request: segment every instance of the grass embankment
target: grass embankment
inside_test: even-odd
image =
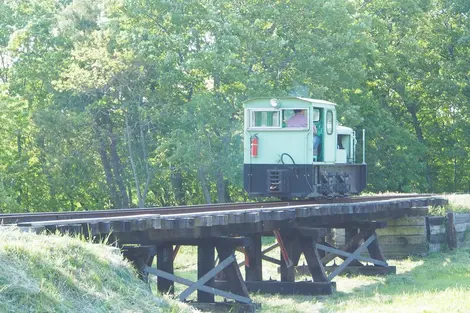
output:
[[[0,312],[120,312],[160,312],[164,313],[191,312],[189,308],[180,304],[156,298],[144,283],[137,278],[131,265],[124,260],[118,250],[104,245],[93,244],[82,241],[78,239],[65,236],[49,236],[24,233],[11,229],[2,229],[0,233]]]

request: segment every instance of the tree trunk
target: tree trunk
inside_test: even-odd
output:
[[[117,192],[115,184],[110,163],[106,150],[105,138],[103,138],[100,128],[98,125],[98,121],[95,121],[95,132],[98,139],[98,150],[104,171],[105,172],[106,182],[108,186],[109,191],[112,204],[114,208],[121,208],[119,198],[118,200]]]
[[[144,187],[143,195],[142,196],[143,200],[143,204],[145,204],[145,202],[149,189],[150,181],[152,176],[149,167],[149,162],[147,150],[146,141],[145,135],[142,122],[142,119],[140,115],[141,110],[139,107],[139,114],[138,112],[139,121],[138,119],[140,135],[140,139],[143,157],[143,161],[145,165],[145,173],[146,179]]]
[[[128,116],[127,110],[124,110],[125,124],[125,131],[128,150],[129,159],[131,166],[134,179],[135,186],[138,200],[138,207],[143,209],[144,205],[144,200],[142,199],[142,195],[140,189],[140,185],[139,181],[136,167],[133,156],[132,149],[130,131]]]
[[[222,171],[220,169],[218,170],[217,171],[217,178],[216,182],[217,190],[218,203],[225,203],[227,202],[226,195],[226,186]]]
[[[111,163],[113,170],[114,176],[120,193],[121,203],[121,208],[129,208],[129,200],[123,179],[121,174],[123,171],[121,163],[120,158],[117,152],[117,142],[116,137],[113,131],[110,118],[109,113],[107,113],[107,117],[109,120],[109,126],[108,133],[110,140],[110,147]]]
[[[18,157],[18,161],[20,161],[22,157],[22,141],[21,134],[22,133],[18,132],[17,137],[17,147]],[[23,190],[23,186],[21,182],[18,185],[19,194],[17,198],[17,203],[20,205],[22,205]],[[28,212],[29,210],[29,204],[28,202],[26,206],[27,210]]]
[[[211,204],[212,203],[211,200],[210,190],[205,176],[205,172],[203,168],[199,168],[198,173],[198,178],[201,184],[202,189],[205,200],[207,204]]]
[[[186,204],[185,197],[185,193],[183,187],[183,180],[182,175],[180,170],[173,169],[171,175],[171,182],[174,195],[176,201],[178,205],[184,205]]]
[[[415,103],[407,103],[406,105],[407,109],[410,114],[412,118],[412,123],[415,130],[416,135],[419,142],[426,146],[426,145],[421,126],[417,116],[417,107]],[[428,160],[428,156],[426,155],[425,154],[425,159],[424,161],[426,165],[426,179],[431,191],[433,190],[433,180],[430,167]],[[404,98],[403,95],[402,98]]]
[[[52,205],[52,209],[56,209],[57,205],[56,196],[56,192],[54,182],[54,180],[47,166],[47,162],[45,150],[45,140],[43,136],[39,136],[37,140],[39,148],[39,158],[43,174],[46,176],[49,187],[49,192],[50,200]]]

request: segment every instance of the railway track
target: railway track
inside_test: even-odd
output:
[[[31,222],[78,219],[105,218],[157,214],[159,215],[182,214],[199,213],[223,211],[259,209],[286,207],[303,205],[330,204],[343,203],[341,204],[375,201],[391,200],[396,199],[429,197],[432,195],[426,194],[417,194],[413,195],[374,196],[362,196],[343,198],[338,198],[329,200],[325,199],[301,200],[274,202],[229,203],[221,204],[209,204],[189,206],[160,207],[152,208],[117,209],[109,210],[87,211],[48,212],[26,213],[14,213],[0,214],[0,224],[7,225]]]

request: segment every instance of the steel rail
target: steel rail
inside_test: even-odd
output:
[[[330,204],[342,204],[375,201],[409,198],[428,197],[433,196],[429,194],[414,194],[410,195],[374,196],[360,196],[343,198],[327,199],[295,200],[290,201],[266,202],[232,203],[195,205],[191,206],[158,207],[148,208],[116,209],[91,211],[74,211],[52,212],[20,213],[12,213],[0,214],[0,224],[6,225],[28,222],[91,218],[97,218],[154,214],[166,215],[171,214],[182,214],[225,211],[236,210],[285,207],[303,205]]]

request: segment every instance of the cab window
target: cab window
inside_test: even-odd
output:
[[[298,108],[300,109],[283,109],[283,128],[308,128],[308,109],[302,108]]]
[[[330,110],[328,110],[326,116],[326,130],[328,135],[331,135],[333,132],[333,112]]]
[[[280,126],[280,114],[279,110],[267,110],[265,111],[261,110],[257,110],[255,111],[250,111],[251,118],[250,119],[250,127],[253,128],[279,128]]]
[[[313,108],[312,115],[313,122],[318,122],[320,119],[320,110],[315,108]]]

